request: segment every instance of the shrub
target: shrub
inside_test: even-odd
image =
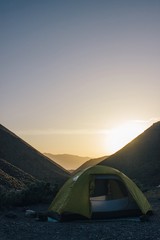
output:
[[[53,185],[53,186],[48,183],[42,181],[38,181],[30,184],[24,188],[20,190],[13,189],[9,190],[6,190],[4,187],[0,186],[0,208],[2,208],[4,206],[24,206],[29,204],[44,203],[50,203],[55,196],[58,190],[58,186],[57,184]]]

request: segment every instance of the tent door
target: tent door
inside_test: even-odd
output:
[[[90,197],[92,212],[106,212],[121,211],[128,208],[130,199],[129,198],[129,194],[124,184],[117,176],[111,175],[97,175],[96,177],[95,175],[94,186],[93,185],[92,188],[90,192]]]

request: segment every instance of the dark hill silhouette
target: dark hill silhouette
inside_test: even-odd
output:
[[[91,167],[95,165],[99,165],[97,164],[103,161],[103,160],[107,158],[107,156],[103,156],[103,157],[91,159],[87,161],[74,171],[72,172],[73,174],[77,173],[77,172],[85,169],[89,167]]]
[[[66,181],[69,176],[69,172],[67,171],[59,165],[51,160],[47,157],[42,154],[34,148],[6,128],[4,126],[0,125],[0,157],[15,166],[21,169],[25,172],[40,180],[43,180],[54,184],[55,183],[62,184]]]
[[[21,189],[25,187],[27,185],[37,181],[34,177],[26,173],[20,169],[14,166],[8,162],[2,159],[0,159],[0,185],[4,187],[6,188],[4,189],[13,189],[11,188],[17,189]]]
[[[101,165],[106,165],[111,166],[120,170],[130,177],[131,178],[135,180],[136,179],[137,181],[145,186],[156,186],[160,184],[160,122],[156,122],[158,123],[155,123],[132,141],[125,146],[120,150],[106,159],[99,163]]]

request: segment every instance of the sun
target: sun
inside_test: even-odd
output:
[[[106,143],[107,147],[109,153],[112,154],[117,151],[119,150],[127,144],[144,131],[146,127],[142,124],[132,121],[134,122],[128,122],[118,127],[111,129],[107,135]]]

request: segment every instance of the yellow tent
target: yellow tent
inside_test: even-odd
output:
[[[100,216],[110,216],[111,213],[114,213],[114,216],[118,216],[119,212],[121,216],[126,215],[127,212],[134,215],[137,210],[139,215],[146,214],[152,210],[149,203],[144,195],[134,182],[121,172],[113,168],[104,166],[97,165],[78,172],[67,181],[60,190],[51,204],[48,210],[56,212],[61,215],[77,214],[88,218],[92,218],[95,213],[100,213]]]

